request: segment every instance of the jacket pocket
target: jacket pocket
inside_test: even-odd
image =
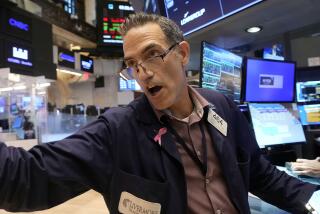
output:
[[[152,205],[156,204],[156,208],[161,207],[161,213],[165,213],[166,207],[165,208],[168,189],[168,183],[164,182],[166,183],[151,180],[131,174],[119,169],[118,168],[113,176],[110,188],[111,191],[109,207],[111,214],[119,213],[119,203],[124,203],[123,199],[120,194],[130,196],[130,203],[123,204],[121,205],[130,206],[127,213],[135,213],[137,214],[145,212],[147,208],[152,210],[155,206]],[[151,204],[151,208],[147,205]]]
[[[250,157],[249,153],[242,149],[243,148],[238,148],[237,155],[237,164],[239,169],[245,186],[247,191],[249,188],[250,170]]]

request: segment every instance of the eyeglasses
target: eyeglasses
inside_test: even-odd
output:
[[[170,51],[174,49],[179,43],[175,43],[167,49],[161,54],[160,53],[159,55],[157,51],[150,51],[150,53],[146,55],[140,63],[139,63],[135,60],[131,59],[124,62],[126,66],[121,72],[120,75],[125,77],[125,79],[134,79],[134,76],[139,73],[139,66],[143,69],[150,70],[157,68],[160,63],[164,62],[164,58],[170,53]]]

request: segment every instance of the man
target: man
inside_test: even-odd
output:
[[[90,189],[94,189],[103,195],[111,213],[222,213],[250,213],[248,202],[248,190],[267,201],[294,213],[306,213],[305,205],[318,186],[303,183],[279,171],[262,157],[254,137],[241,113],[232,102],[222,95],[206,90],[196,91],[187,85],[184,69],[188,62],[190,53],[189,46],[178,27],[171,21],[163,17],[141,13],[131,16],[124,25],[122,31],[124,38],[124,59],[127,66],[126,73],[134,76],[141,86],[145,95],[134,101],[126,107],[110,109],[95,121],[66,139],[55,143],[36,146],[28,152],[18,149],[6,147],[0,143],[0,207],[12,211],[35,210],[44,209],[63,202]]]

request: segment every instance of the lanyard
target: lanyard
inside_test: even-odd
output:
[[[183,148],[187,153],[189,156],[199,168],[204,176],[206,176],[207,168],[207,151],[206,138],[203,125],[202,123],[202,119],[199,123],[200,129],[202,137],[201,141],[202,145],[202,153],[203,151],[202,159],[202,163],[199,159],[195,151],[190,149],[182,138],[172,127],[169,123],[167,116],[164,121],[166,125],[169,130],[175,137],[177,141]],[[205,114],[204,117],[202,118],[205,118]]]

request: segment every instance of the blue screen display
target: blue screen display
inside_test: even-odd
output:
[[[242,57],[236,55],[230,52],[205,42],[202,43],[201,70],[201,74],[200,87],[205,88],[212,89],[224,94],[233,100],[238,101],[240,100],[241,78],[241,73]]]
[[[320,104],[314,104],[310,105],[304,105],[298,106],[300,116],[302,124],[305,125],[320,125]]]
[[[248,58],[246,62],[246,71],[245,97],[245,101],[250,102],[293,102],[294,98],[295,64],[294,62],[278,61],[274,61],[259,59],[252,59]]]
[[[320,81],[309,81],[305,82],[297,82],[296,84],[296,88],[297,102],[319,102],[320,100]]]
[[[14,103],[10,105],[10,110],[11,114],[15,114],[19,113],[19,111],[18,107],[16,103]]]
[[[92,58],[81,55],[80,56],[80,68],[81,70],[86,72],[93,73],[94,71],[94,60]]]
[[[17,116],[12,122],[12,128],[14,129],[18,129],[22,127],[23,121],[23,117],[21,116]]]
[[[138,84],[136,80],[126,80],[120,77],[119,80],[119,90],[122,91],[136,91],[141,90],[141,88],[139,84]]]
[[[250,103],[249,108],[256,139],[260,148],[273,145],[295,143],[302,142],[306,141],[303,128],[301,124],[297,107],[295,103]]]
[[[4,97],[0,97],[0,113],[4,113],[5,112],[6,102],[6,98]]]
[[[44,107],[45,106],[44,99],[43,97],[37,96],[36,96],[34,101],[35,109],[37,110]],[[25,109],[31,108],[31,97],[26,96],[22,98],[22,109],[27,110]]]
[[[263,0],[236,0],[238,1],[230,0],[165,0],[165,6],[167,17],[171,19],[176,22],[184,33],[186,35],[205,27],[220,20],[259,2]]]
[[[266,59],[280,60],[284,60],[285,59],[284,56],[284,48],[282,44],[274,44],[272,47],[266,48],[263,49],[263,58]]]

